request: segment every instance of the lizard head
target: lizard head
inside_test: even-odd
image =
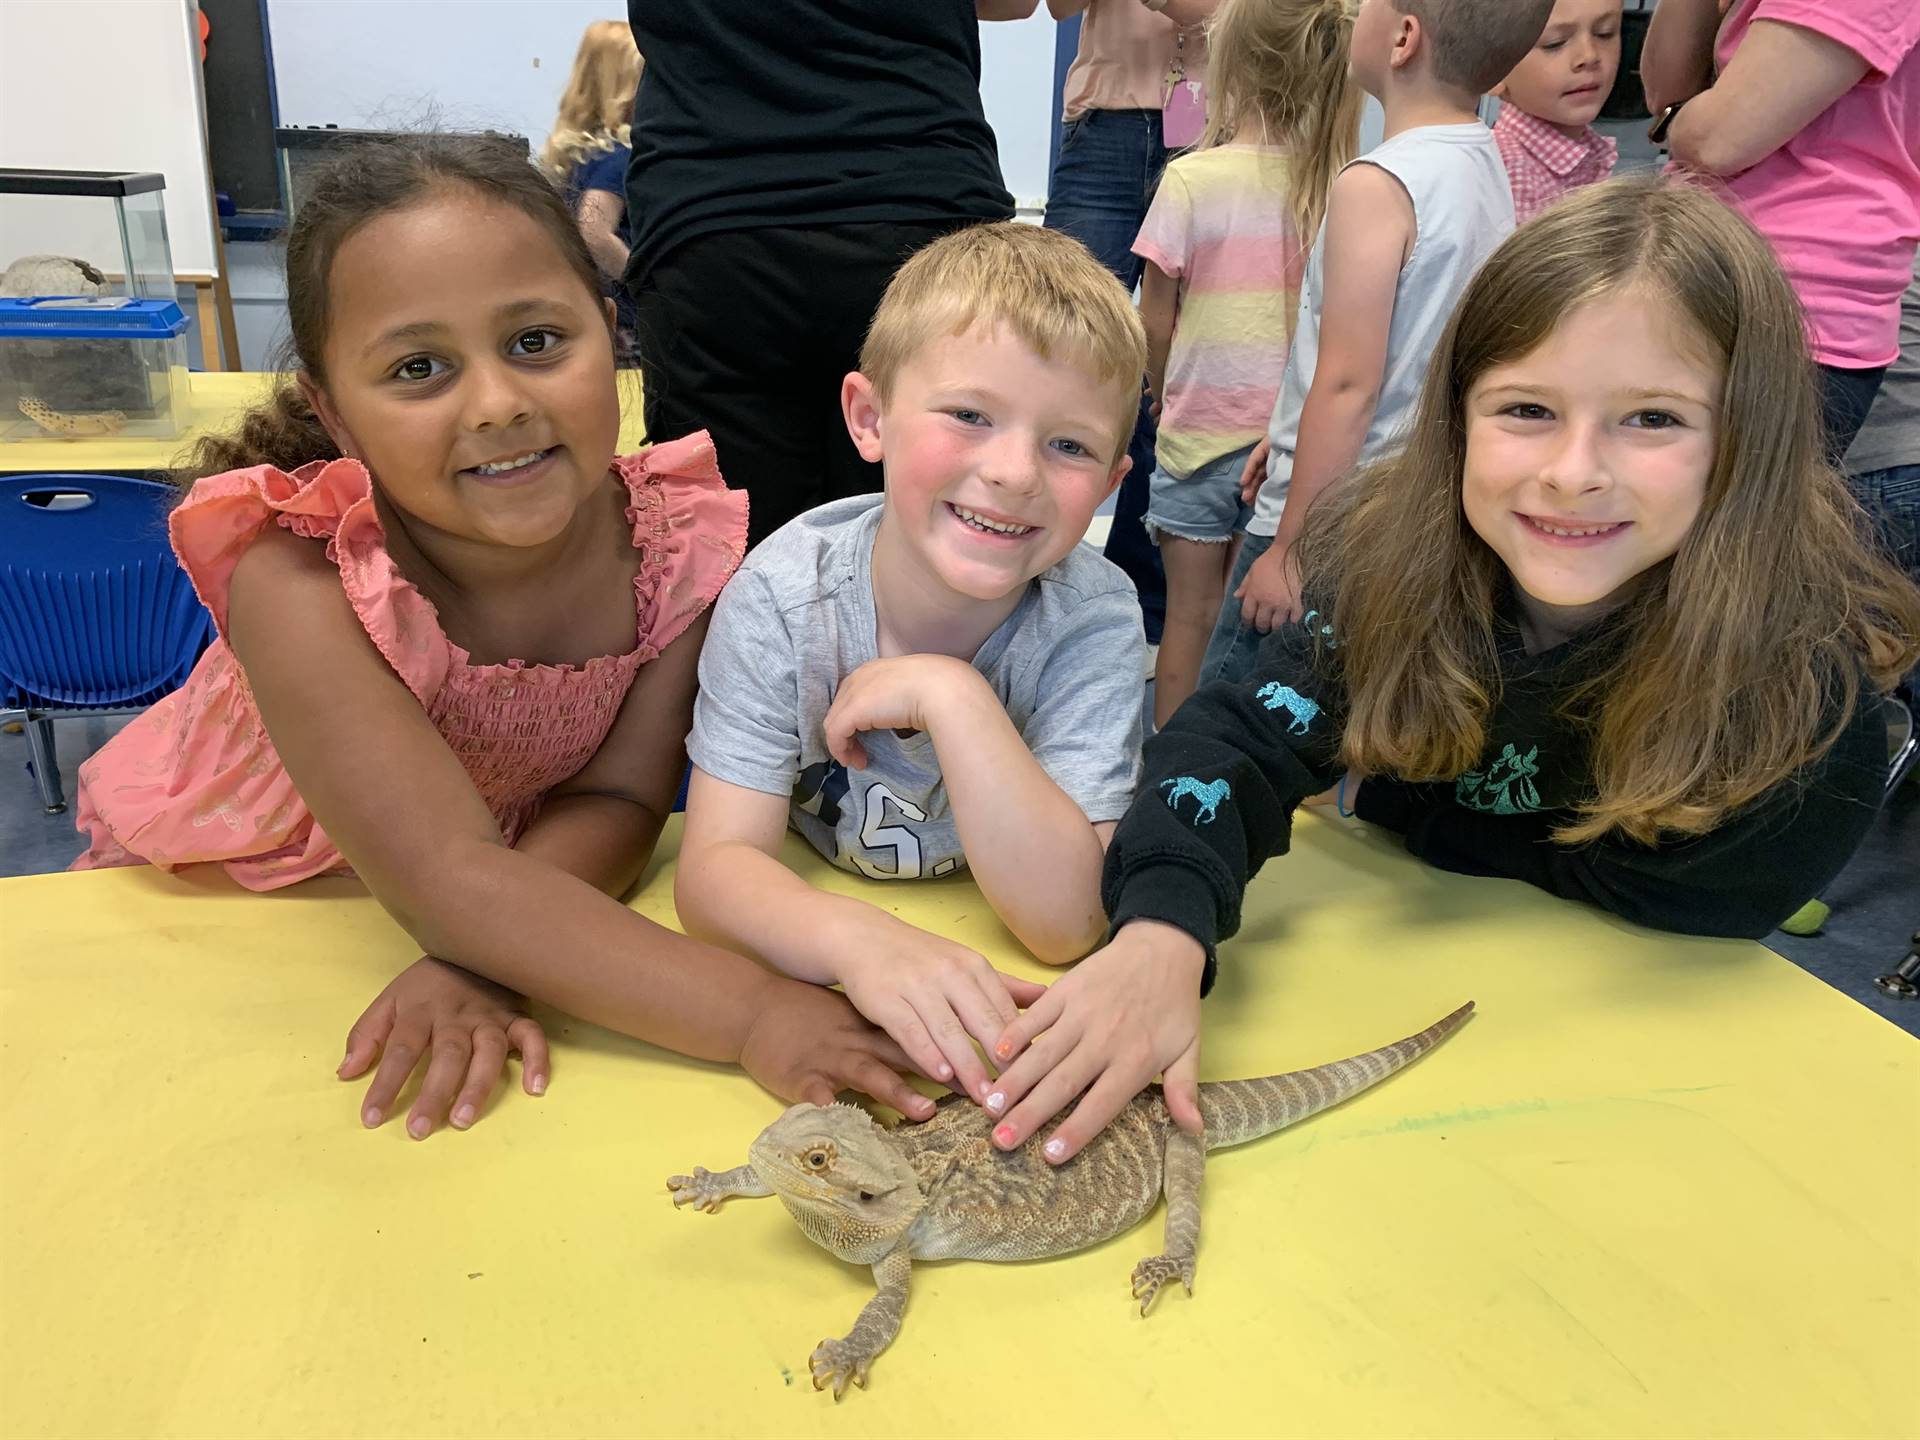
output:
[[[880,1125],[865,1110],[844,1103],[827,1106],[800,1104],[791,1107],[753,1142],[748,1156],[756,1176],[773,1190],[810,1238],[843,1259],[872,1264],[893,1249],[926,1203],[913,1168]]]

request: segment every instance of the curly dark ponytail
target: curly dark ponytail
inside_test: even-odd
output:
[[[425,134],[364,142],[344,148],[312,173],[299,212],[286,234],[285,272],[291,335],[285,369],[298,369],[323,386],[331,267],[341,244],[359,227],[378,216],[413,203],[437,189],[462,187],[530,216],[546,229],[585,287],[596,296],[601,292],[597,268],[562,197],[516,142],[496,137]],[[173,477],[183,486],[210,474],[267,463],[289,471],[311,461],[337,458],[340,452],[293,379],[283,378],[266,401],[250,409],[232,433],[201,438],[178,464]]]

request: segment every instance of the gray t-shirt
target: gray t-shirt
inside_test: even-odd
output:
[[[1398,279],[1379,398],[1355,464],[1366,464],[1388,451],[1402,426],[1412,420],[1431,356],[1459,299],[1477,269],[1514,228],[1514,206],[1507,172],[1491,130],[1477,122],[1408,129],[1351,163],[1372,165],[1393,175],[1408,192],[1415,214],[1416,238]],[[1253,535],[1274,536],[1288,496],[1301,413],[1315,377],[1323,315],[1326,231],[1324,223],[1308,260],[1294,337],[1270,425],[1268,472],[1246,530]]]
[[[688,750],[693,763],[720,780],[762,793],[790,795],[790,823],[834,864],[878,879],[954,874],[966,864],[933,745],[924,732],[903,738],[888,730],[861,735],[869,767],[850,773],[826,752],[822,724],[842,678],[877,656],[870,559],[883,508],[880,495],[831,501],[791,521],[752,552],[718,600],[700,660],[700,688]],[[1094,823],[1123,815],[1138,780],[1142,735],[1144,636],[1135,591],[1124,574],[1084,543],[1031,583],[1015,612],[985,641],[973,661],[1041,766]]]

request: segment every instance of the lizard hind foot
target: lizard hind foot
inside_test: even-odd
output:
[[[722,1182],[722,1177],[715,1175],[704,1167],[696,1166],[692,1176],[676,1175],[668,1178],[667,1185],[676,1208],[691,1204],[697,1210],[707,1213],[714,1213],[731,1192]]]
[[[841,1399],[849,1382],[862,1389],[867,1387],[869,1370],[873,1356],[857,1349],[849,1338],[823,1340],[813,1351],[809,1361],[814,1389],[818,1392],[831,1384],[833,1399],[837,1402]]]
[[[1195,1266],[1192,1258],[1182,1259],[1162,1254],[1144,1259],[1135,1267],[1132,1276],[1132,1295],[1139,1302],[1141,1315],[1145,1317],[1162,1286],[1175,1279],[1180,1280],[1188,1294],[1192,1293]]]

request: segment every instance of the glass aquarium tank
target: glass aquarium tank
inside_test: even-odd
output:
[[[164,179],[157,173],[0,168],[0,441],[109,436],[173,438],[179,431],[186,395],[186,319],[179,305],[164,208]]]

